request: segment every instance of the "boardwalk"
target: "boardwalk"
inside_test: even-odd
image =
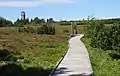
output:
[[[81,34],[79,35],[78,35],[74,37],[69,40],[69,48],[67,53],[61,62],[58,66],[56,70],[54,72],[52,76],[94,76],[92,75],[93,73],[92,68],[89,60],[89,56],[87,50],[85,46],[80,39],[80,38],[84,36]]]

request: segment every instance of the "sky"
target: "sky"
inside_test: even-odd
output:
[[[0,16],[10,20],[14,21],[18,18],[20,18],[20,14],[22,10],[26,12],[26,18],[33,18],[37,17],[42,18],[46,18],[44,19],[52,17],[53,18],[56,20],[79,20],[85,18],[86,18],[90,15],[94,14],[94,17],[99,18],[115,18],[120,17],[120,0],[0,0]]]

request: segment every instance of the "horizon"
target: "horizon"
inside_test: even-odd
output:
[[[47,19],[48,18],[52,18],[57,21],[66,20],[78,20],[87,19],[88,16],[94,14],[94,18],[95,17],[99,19],[107,19],[116,18],[120,18],[120,14],[119,16],[120,11],[118,10],[119,8],[119,3],[120,1],[113,1],[105,0],[107,1],[101,0],[102,1],[88,0],[1,0],[0,3],[0,7],[1,13],[0,11],[0,16],[5,18],[6,19],[11,20],[13,22],[20,18],[20,14],[23,9],[26,13],[26,18],[28,18],[32,19],[36,17]]]

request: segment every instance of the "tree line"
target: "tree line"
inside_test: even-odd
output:
[[[0,17],[0,27],[20,27],[26,25],[32,25],[37,26],[44,25],[46,23],[58,23],[60,25],[71,25],[71,22],[74,22],[78,25],[86,25],[87,23],[86,24],[87,20],[86,20],[82,19],[84,20],[70,21],[65,21],[67,20],[61,21],[56,21],[52,18],[46,19],[48,20],[38,18],[38,17],[33,18],[35,19],[26,19],[24,20],[18,19],[14,22],[13,22],[2,17]],[[111,19],[102,19],[98,21],[102,21],[103,24],[111,24],[120,23],[120,18],[115,18]],[[97,21],[97,20],[98,19],[94,20]]]
[[[9,20],[5,19],[2,17],[0,17],[0,27],[7,27],[14,26],[14,24]]]
[[[18,18],[15,22],[13,22],[2,17],[0,17],[0,27],[20,27],[26,25],[35,25],[33,26],[37,25],[38,25],[38,26],[43,24],[44,23],[53,23],[54,22],[53,18],[50,18],[46,20],[44,19],[38,19],[40,18],[36,17],[35,18],[30,20],[28,19],[22,20]]]

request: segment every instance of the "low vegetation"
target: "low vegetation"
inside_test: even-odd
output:
[[[117,51],[109,50],[105,50],[97,48],[92,47],[90,44],[91,44],[91,40],[88,38],[85,37],[82,39],[86,46],[88,50],[90,57],[91,62],[95,76],[119,76],[120,74],[120,70],[119,72],[120,66],[119,67],[120,64],[120,53]]]
[[[64,53],[67,50],[68,46],[68,42],[67,42],[69,38],[69,34],[67,33],[63,33],[62,29],[58,29],[62,32],[56,31],[58,32],[54,35],[50,35],[31,33],[19,32],[17,27],[6,27],[4,28],[0,28],[0,76],[48,76],[52,69],[60,58]]]
[[[32,26],[19,27],[18,30],[19,32],[23,32],[24,34],[24,32],[28,33],[32,33],[41,34],[54,35],[55,33],[55,26],[49,25],[43,25],[38,27]]]
[[[88,23],[85,27],[86,34],[85,35],[91,39],[91,46],[99,48],[106,50],[118,50],[119,52],[120,48],[120,42],[119,44],[120,40],[120,24],[117,23],[112,26],[107,26],[102,22],[98,20],[92,20],[88,21]]]
[[[100,20],[95,20],[93,17],[90,21],[89,19],[86,26],[84,26],[85,30],[85,37],[82,39],[86,46],[89,52],[91,61],[95,75],[96,76],[119,76],[120,74],[120,72],[118,71],[120,68],[119,63],[120,65],[120,46],[119,48],[120,42],[119,44],[120,40],[119,41],[120,37],[120,26],[119,22],[117,22],[114,24],[107,26],[109,25],[104,24],[104,22]]]

